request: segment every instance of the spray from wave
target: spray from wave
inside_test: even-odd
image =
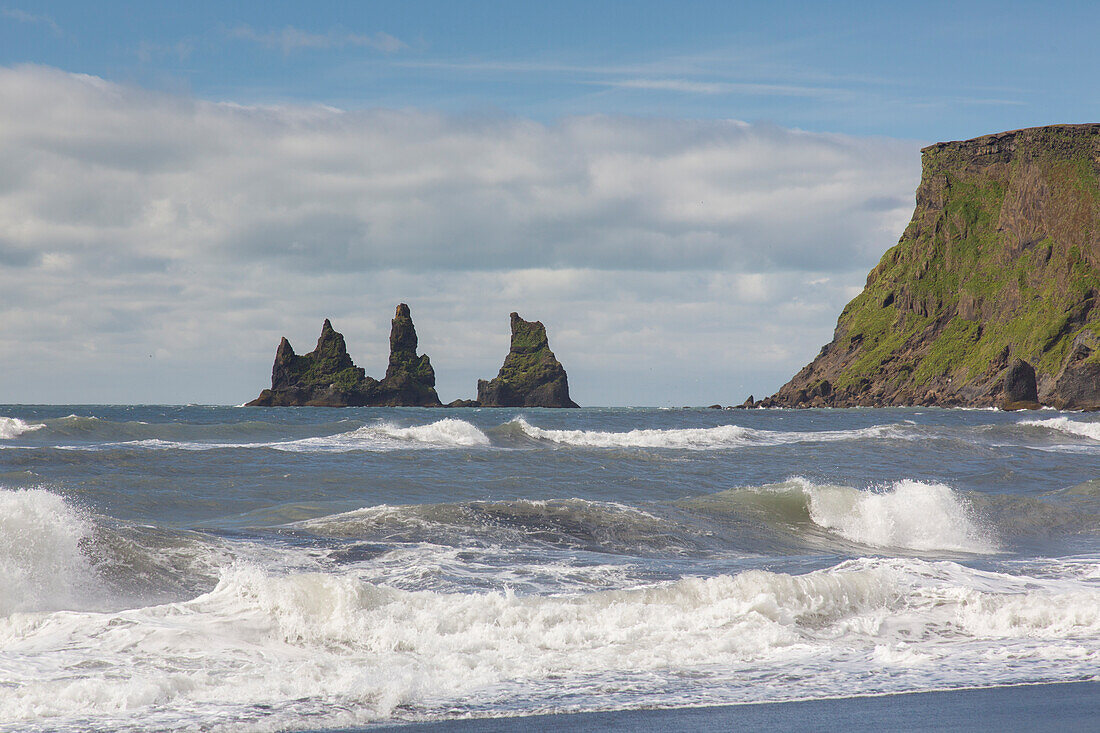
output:
[[[0,439],[11,439],[19,436],[25,433],[41,429],[46,426],[43,424],[38,424],[28,423],[22,419],[2,416],[0,416]]]
[[[0,490],[0,611],[0,616],[19,611],[52,610],[74,607],[87,591],[92,572],[89,564],[81,550],[81,544],[91,535],[91,524],[59,496],[41,489]]]
[[[907,480],[894,483],[887,491],[859,491],[846,487],[815,486],[805,481],[803,490],[808,497],[810,518],[820,526],[833,531],[854,542],[875,547],[930,551],[985,553],[995,552],[996,547],[978,526],[961,496],[947,485]]]
[[[908,480],[897,481],[886,489],[862,490],[847,486],[819,484],[797,477],[783,483],[728,490],[709,497],[699,497],[681,502],[685,506],[711,511],[734,511],[747,515],[758,514],[775,525],[791,527],[802,536],[805,523],[849,542],[890,551],[989,553],[997,552],[997,545],[986,529],[981,526],[965,498],[946,485]]]

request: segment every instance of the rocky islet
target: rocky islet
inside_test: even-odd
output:
[[[385,378],[378,380],[366,375],[363,368],[356,366],[348,354],[344,337],[325,319],[315,350],[298,356],[285,336],[280,342],[272,369],[272,386],[246,405],[266,407],[299,406],[348,407],[353,406],[398,406],[443,407],[435,390],[435,373],[427,354],[417,355],[418,340],[409,307],[403,303],[398,305],[391,325],[389,362]],[[528,322],[512,312],[510,350],[496,378],[490,381],[478,380],[478,400],[456,400],[447,407],[578,407],[569,397],[567,375],[549,347],[545,327],[540,321]]]
[[[385,377],[380,381],[366,375],[364,369],[355,365],[347,352],[343,335],[334,330],[329,320],[325,319],[315,350],[298,356],[285,336],[278,346],[272,372],[272,385],[246,406],[315,406],[336,407],[359,406],[408,406],[437,407],[442,405],[435,391],[435,374],[428,355],[416,355],[418,342],[409,307],[403,303],[398,305],[391,326],[389,363]]]

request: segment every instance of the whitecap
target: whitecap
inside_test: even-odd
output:
[[[92,525],[59,496],[42,489],[0,490],[0,615],[21,611],[70,608],[79,602],[91,575],[90,566],[81,552],[81,544],[90,534]]]
[[[1100,422],[1075,420],[1065,417],[1059,417],[1040,420],[1024,420],[1018,424],[1046,428],[1067,434],[1091,439],[1100,442]]]
[[[909,437],[903,426],[888,425],[849,430],[831,431],[776,431],[750,428],[737,425],[724,425],[707,428],[653,429],[636,429],[623,432],[580,430],[546,429],[532,425],[521,416],[510,422],[529,438],[570,446],[602,448],[659,448],[704,450],[752,446],[764,446],[806,442],[827,442],[864,439]]]
[[[996,551],[996,545],[978,524],[964,498],[950,487],[943,484],[906,480],[896,482],[888,489],[880,491],[861,491],[851,487],[816,485],[804,479],[795,479],[808,499],[809,516],[814,523],[851,541],[873,547],[902,549],[929,552],[953,552],[988,553]]]
[[[11,439],[28,432],[34,431],[46,427],[45,424],[35,423],[30,423],[18,418],[0,416],[0,439]]]

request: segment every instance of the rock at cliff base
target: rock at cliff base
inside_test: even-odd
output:
[[[566,372],[549,347],[545,327],[541,322],[527,322],[514,312],[510,314],[511,324],[511,343],[509,352],[496,378],[489,381],[479,379],[477,387],[477,402],[484,407],[534,407],[577,408],[577,404],[570,399]]]
[[[1051,404],[1060,409],[1089,410],[1093,411],[1100,410],[1100,337],[1091,332],[1085,332],[1078,335],[1073,342],[1062,369],[1053,381]]]
[[[1027,362],[1017,357],[1006,371],[1004,383],[1004,393],[1002,405],[1003,410],[1037,409],[1041,407],[1038,398],[1036,375],[1034,368]]]

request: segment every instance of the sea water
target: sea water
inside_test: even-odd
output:
[[[847,698],[895,693],[1100,679],[1100,415],[958,410],[368,409],[105,406],[0,406],[0,730],[303,730],[460,719]]]

